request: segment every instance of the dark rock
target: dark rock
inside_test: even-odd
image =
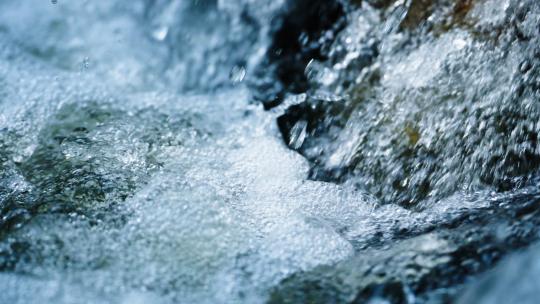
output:
[[[320,147],[329,144],[335,139],[329,130],[341,130],[348,117],[346,109],[346,105],[343,100],[331,101],[310,98],[305,102],[291,106],[285,110],[284,114],[278,117],[277,123],[282,136],[285,142],[291,149],[295,150],[311,161],[313,165],[310,175],[312,179],[332,181],[338,180],[345,176],[347,170],[339,170],[333,171],[322,168],[317,165],[319,159],[322,157]]]
[[[432,303],[434,298],[444,299],[448,302],[459,294],[461,284],[468,278],[488,269],[498,262],[504,254],[526,245],[538,239],[540,219],[540,198],[536,195],[526,195],[496,202],[490,207],[494,212],[482,211],[461,219],[449,226],[438,226],[434,231],[411,235],[406,240],[392,240],[366,250],[359,250],[355,256],[336,265],[322,266],[312,271],[296,273],[282,282],[272,293],[271,303],[365,303],[376,298],[385,300],[391,303],[411,303],[409,299],[414,299],[414,303]],[[507,233],[502,232],[510,227]]]
[[[304,0],[289,0],[286,6],[285,12],[273,22],[274,31],[271,45],[267,53],[265,61],[258,72],[259,78],[254,85],[256,90],[255,98],[262,101],[266,108],[270,108],[280,104],[285,93],[289,92],[298,93],[305,92],[308,88],[308,81],[305,75],[304,71],[309,61],[314,59],[323,61],[328,59],[328,49],[338,33],[345,26],[345,9],[339,0],[318,0],[314,1]]]
[[[410,208],[427,199],[435,200],[451,195],[461,189],[472,190],[490,187],[501,192],[523,187],[540,166],[540,152],[538,148],[538,121],[540,110],[534,100],[539,97],[538,48],[537,26],[538,4],[531,1],[524,3],[512,2],[505,13],[483,12],[489,4],[466,0],[454,2],[448,1],[415,0],[391,5],[391,1],[368,1],[346,12],[351,15],[345,29],[339,32],[328,58],[324,58],[316,69],[333,72],[331,84],[320,81],[312,85],[308,96],[314,95],[317,90],[334,93],[342,99],[337,108],[334,102],[309,100],[305,105],[293,105],[278,121],[285,142],[313,163],[309,178],[337,182],[352,180],[385,203],[396,203]],[[296,138],[304,125],[306,131],[299,144]],[[486,13],[493,20],[486,22],[477,16]],[[430,65],[439,66],[433,74]],[[431,56],[435,51],[441,55]]]

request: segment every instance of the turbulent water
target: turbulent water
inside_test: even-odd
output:
[[[533,243],[538,238],[540,222],[537,168],[540,163],[539,133],[540,6],[534,1],[344,1],[182,0],[88,1],[2,0],[0,8],[0,303],[447,303],[533,303],[537,297],[540,251],[537,246],[511,257],[486,274],[503,257]]]

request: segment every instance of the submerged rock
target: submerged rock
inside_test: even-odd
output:
[[[391,242],[373,243],[366,249],[361,249],[351,258],[331,266],[322,266],[313,271],[297,273],[286,279],[275,289],[271,297],[270,303],[367,303],[378,300],[394,303],[444,303],[451,302],[459,297],[463,282],[470,276],[487,269],[507,253],[538,239],[540,216],[539,210],[540,196],[525,194],[500,201],[494,201],[489,208],[432,228],[420,235],[412,231],[404,231],[400,234],[402,239]],[[465,299],[472,303],[477,298],[474,290]]]
[[[540,266],[538,261],[539,249],[538,244],[531,248],[513,255],[506,259],[495,269],[487,273],[467,288],[463,294],[456,302],[461,304],[472,303],[491,303],[495,304],[502,303],[536,303],[539,285],[537,278],[540,274]]]

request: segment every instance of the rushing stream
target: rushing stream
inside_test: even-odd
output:
[[[534,244],[540,234],[540,191],[537,171],[540,163],[540,5],[536,0],[373,0],[367,1],[250,0],[0,0],[0,303],[535,303],[540,285],[540,248]]]

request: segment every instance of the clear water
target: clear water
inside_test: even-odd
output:
[[[441,165],[450,172],[435,171],[429,178],[439,181],[433,188],[435,200],[414,211],[395,204],[380,204],[398,198],[385,182],[370,175],[342,185],[308,180],[309,162],[284,144],[275,122],[285,107],[267,111],[252,100],[248,83],[270,44],[270,20],[283,8],[283,1],[236,0],[164,1],[80,1],[5,0],[0,3],[0,255],[0,303],[263,303],[269,300],[274,289],[291,275],[345,262],[376,241],[382,244],[398,239],[401,231],[425,231],[493,206],[492,202],[513,194],[495,194],[492,187],[475,185],[474,164],[486,154],[467,156],[467,162]],[[507,90],[502,85],[509,80],[498,76],[519,65],[518,58],[505,58],[502,66],[495,55],[488,53],[472,59],[473,65],[466,67],[469,79],[453,80],[443,69],[460,69],[461,59],[480,54],[467,34],[457,30],[425,42],[412,51],[389,56],[382,83],[380,108],[366,110],[375,120],[384,108],[393,120],[384,124],[368,146],[367,164],[399,154],[386,146],[385,139],[411,116],[426,112],[422,122],[436,121],[439,128],[457,129],[456,125],[477,126],[439,109],[422,108],[422,101],[446,92],[433,92],[428,89],[455,90],[449,83],[467,86],[472,81],[494,94],[481,99],[487,103]],[[339,135],[338,148],[329,142],[322,146],[332,151],[327,166],[345,162],[358,145],[357,136],[363,136],[362,118],[353,117]],[[350,77],[339,66],[325,67],[321,63],[315,82],[320,82],[325,94],[343,93],[347,86],[335,82]],[[354,41],[376,15],[368,10],[342,34],[350,46],[349,59],[355,56]],[[452,155],[456,133],[440,138],[424,131],[417,141],[432,144]],[[497,1],[485,1],[489,9],[477,10],[482,22],[496,22],[504,12]],[[463,103],[463,96],[473,93],[464,89],[445,105],[450,113],[461,107],[482,107],[482,103]],[[524,99],[518,109],[530,112],[531,129],[538,130],[536,106]],[[408,248],[432,248],[441,242],[424,236]],[[301,145],[307,135],[302,125],[295,128],[294,144]],[[379,169],[385,176],[400,167],[392,160]],[[489,137],[479,145],[480,154],[488,151],[497,137]],[[451,177],[463,182],[467,191],[456,191]],[[399,48],[399,37],[391,35],[384,43],[396,43],[388,49]],[[398,100],[414,98],[420,103],[417,108]],[[303,96],[290,96],[286,103],[293,103]],[[413,178],[422,179],[422,170],[412,173]]]

